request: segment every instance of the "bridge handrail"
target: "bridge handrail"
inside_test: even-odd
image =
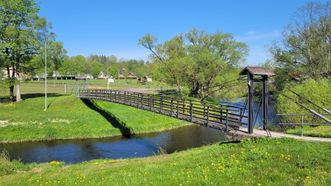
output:
[[[96,89],[80,89],[78,97],[82,98],[106,100],[132,106],[156,112],[160,112],[167,115],[194,122],[193,120],[198,120],[201,122],[206,122],[207,126],[211,122],[227,125],[229,124],[233,124],[242,125],[242,118],[247,118],[247,116],[243,115],[242,108],[238,108],[229,106],[220,105],[216,105],[204,102],[195,101],[162,95],[148,94],[128,91],[118,90]]]

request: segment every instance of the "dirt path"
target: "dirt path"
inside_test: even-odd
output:
[[[155,92],[159,91],[159,89],[153,88],[126,88],[122,89],[122,90],[134,92],[145,93]]]

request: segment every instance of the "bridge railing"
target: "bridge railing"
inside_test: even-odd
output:
[[[304,126],[309,126],[313,127],[322,126],[331,126],[331,124],[322,119],[314,114],[308,113],[293,113],[289,114],[277,114],[276,117],[276,124],[285,130],[289,128],[297,127],[301,127],[301,136],[305,135],[304,134]],[[331,117],[331,114],[327,113],[325,114],[320,114],[323,116],[329,118]]]
[[[78,97],[86,99],[95,99],[108,101],[122,104],[127,105],[134,107],[159,113],[180,119],[188,121],[195,123],[207,125],[216,128],[228,130],[228,127],[234,128],[238,128],[242,123],[242,118],[248,118],[244,114],[244,108],[231,105],[219,105],[202,102],[163,95],[157,94],[150,94],[127,91],[119,90],[90,89],[89,89],[81,90],[80,89]]]

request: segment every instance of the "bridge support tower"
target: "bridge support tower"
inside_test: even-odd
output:
[[[254,82],[262,82],[262,108],[263,126],[263,130],[267,130],[268,120],[268,99],[269,95],[268,86],[268,77],[275,75],[273,71],[264,68],[258,67],[246,67],[238,74],[243,75],[247,75],[248,95],[248,133],[251,134],[253,133],[254,123],[253,116],[254,118],[254,85],[253,87]]]

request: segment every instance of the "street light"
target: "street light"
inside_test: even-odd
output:
[[[44,54],[45,70],[45,76],[44,74],[45,80],[45,104],[44,111],[48,110],[47,109],[47,50],[46,48],[47,44],[46,46],[47,40],[47,38],[45,38],[44,49]]]

